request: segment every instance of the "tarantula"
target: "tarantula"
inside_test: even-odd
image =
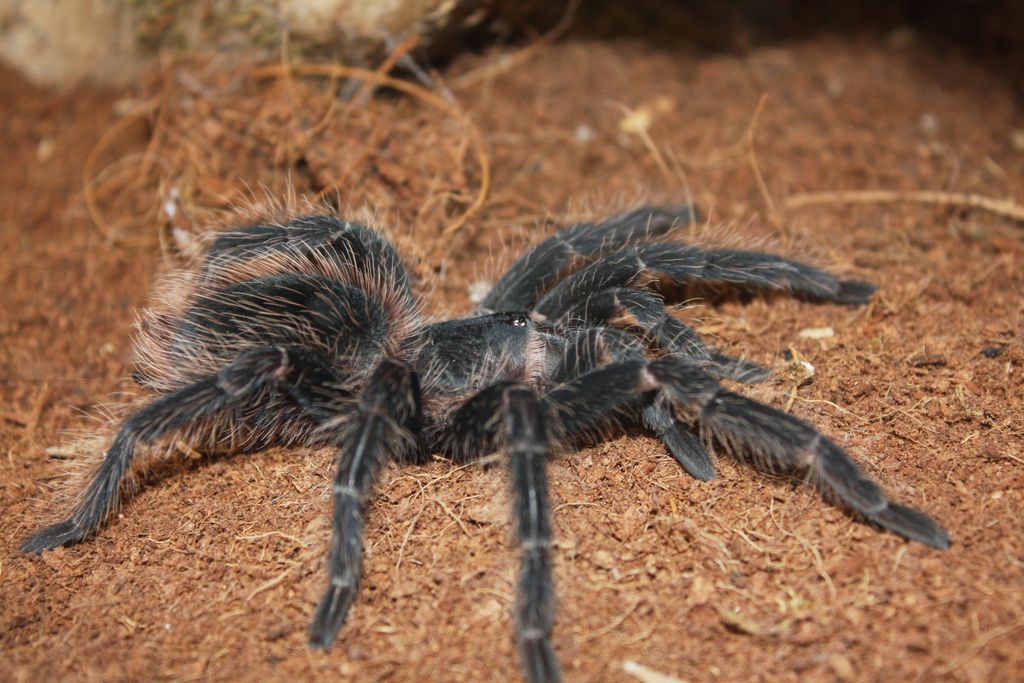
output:
[[[159,396],[125,419],[71,515],[26,539],[21,550],[34,553],[81,541],[97,529],[118,502],[136,448],[178,431],[202,447],[253,450],[272,445],[333,446],[340,456],[333,488],[333,535],[328,555],[329,583],[311,621],[310,644],[318,649],[331,646],[356,596],[361,570],[364,507],[376,476],[388,460],[420,461],[437,452],[459,463],[502,450],[509,468],[521,562],[515,616],[523,672],[530,682],[558,680],[560,672],[551,642],[554,619],[550,511],[545,469],[552,454],[631,427],[654,433],[684,469],[701,481],[715,476],[707,440],[711,438],[766,469],[802,472],[846,509],[870,522],[934,548],[948,548],[949,535],[924,513],[889,500],[878,485],[836,445],[802,420],[721,387],[720,378],[756,383],[770,374],[761,366],[717,352],[667,310],[661,293],[693,283],[726,283],[740,287],[785,291],[807,299],[855,305],[869,301],[873,285],[839,278],[799,262],[752,251],[702,248],[666,239],[671,230],[694,219],[692,206],[638,209],[601,222],[574,225],[537,244],[513,263],[470,316],[430,323],[421,312],[406,269],[393,246],[372,229],[327,215],[308,215],[280,224],[257,224],[217,235],[196,267],[178,279],[176,305],[144,315],[136,345],[141,367],[135,378]]]

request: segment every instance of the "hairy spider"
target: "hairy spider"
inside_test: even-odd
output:
[[[599,223],[572,225],[530,249],[505,272],[471,316],[431,323],[421,313],[406,270],[393,246],[374,230],[327,215],[302,216],[281,224],[257,224],[217,235],[196,267],[178,277],[173,304],[144,314],[137,346],[140,366],[136,379],[159,395],[124,421],[69,518],[41,530],[22,544],[22,551],[35,553],[81,541],[96,530],[117,504],[136,448],[178,431],[200,447],[252,450],[276,444],[337,447],[340,459],[333,487],[333,533],[328,558],[330,581],[311,621],[310,644],[321,649],[331,646],[356,596],[361,571],[364,504],[377,474],[388,460],[419,461],[439,451],[458,463],[502,450],[510,472],[521,564],[515,613],[522,667],[529,682],[558,680],[560,671],[550,642],[554,620],[550,515],[545,470],[550,455],[636,425],[658,436],[681,466],[698,480],[712,479],[715,470],[700,432],[765,469],[802,472],[842,506],[872,523],[934,548],[948,548],[948,534],[925,514],[889,500],[878,485],[836,445],[802,420],[720,387],[719,377],[754,383],[769,375],[761,366],[716,352],[667,310],[659,290],[705,281],[786,292],[811,300],[864,304],[875,290],[869,283],[843,280],[799,262],[751,251],[702,248],[665,239],[670,230],[693,219],[691,206],[639,209]]]

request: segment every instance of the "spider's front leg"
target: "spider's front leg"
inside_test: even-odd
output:
[[[549,455],[548,416],[543,400],[527,385],[503,383],[490,386],[464,403],[455,413],[452,420],[454,427],[448,437],[452,445],[450,449],[462,458],[484,455],[499,445],[504,450],[510,472],[517,533],[520,546],[521,567],[516,608],[516,626],[524,675],[529,683],[553,683],[560,680],[559,666],[550,642],[554,621],[554,597],[550,553],[551,539],[550,506],[547,489],[546,462]]]
[[[806,471],[823,492],[831,495],[853,512],[904,537],[938,549],[946,549],[950,543],[948,533],[924,513],[890,500],[877,483],[837,446],[808,424],[788,414],[724,389],[702,369],[675,358],[664,358],[654,361],[631,361],[605,366],[545,394],[545,400],[551,403],[557,422],[568,435],[590,429],[607,415],[619,409],[637,395],[651,393],[672,403],[676,409],[710,432],[727,447],[750,455],[755,463],[770,471]]]
[[[689,361],[701,365],[717,376],[730,378],[749,384],[761,382],[770,376],[770,371],[755,363],[723,354],[708,346],[694,330],[670,314],[662,297],[651,292],[623,287],[613,287],[586,294],[584,298],[559,314],[556,324],[610,325],[632,331],[649,344],[657,345],[667,353],[676,354]]]
[[[807,471],[818,486],[857,514],[908,539],[939,549],[947,549],[950,543],[948,533],[924,513],[890,500],[878,484],[841,449],[810,425],[788,414],[724,389],[702,371],[669,358],[650,363],[645,380],[655,379],[678,408],[689,415],[728,447],[744,451],[752,455],[755,462],[768,470]]]
[[[867,302],[876,289],[870,283],[852,280],[841,280],[826,272],[800,262],[764,253],[730,249],[703,249],[694,245],[666,242],[642,244],[613,253],[568,276],[550,289],[537,303],[533,310],[550,320],[557,320],[575,304],[593,293],[612,288],[629,287],[641,290],[656,282],[684,285],[695,283],[725,283],[766,290],[784,291],[792,294],[817,300],[848,304],[862,304]]]
[[[364,502],[383,464],[390,458],[399,458],[414,448],[422,421],[420,388],[417,376],[409,366],[396,360],[384,359],[375,369],[363,391],[354,417],[339,425],[329,420],[320,427],[325,431],[341,426],[341,434],[336,440],[340,453],[340,461],[333,487],[334,509],[332,521],[332,540],[328,557],[330,582],[319,603],[310,626],[310,643],[312,647],[326,649],[332,645],[358,591],[362,562],[363,512]]]
[[[489,311],[530,310],[547,289],[575,268],[632,244],[649,241],[664,235],[676,228],[690,224],[697,215],[697,209],[689,204],[667,207],[643,207],[608,219],[600,223],[582,223],[566,228],[531,248],[511,265],[496,283],[481,304],[481,309]]]

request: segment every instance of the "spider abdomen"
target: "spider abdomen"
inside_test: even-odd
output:
[[[178,320],[151,327],[140,341],[140,356],[162,359],[146,368],[145,383],[166,393],[219,370],[247,350],[261,346],[298,345],[320,353],[326,362],[339,365],[339,369],[349,370],[347,360],[372,354],[383,346],[388,321],[382,314],[380,303],[358,288],[320,275],[296,273],[276,273],[232,284],[217,292],[198,298]]]

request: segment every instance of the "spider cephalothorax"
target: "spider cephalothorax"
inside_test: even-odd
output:
[[[178,431],[200,447],[250,450],[279,443],[337,447],[340,462],[334,484],[333,536],[328,558],[330,582],[313,618],[310,637],[313,647],[330,647],[355,597],[361,568],[364,505],[376,475],[387,460],[418,460],[439,452],[459,462],[503,450],[509,467],[522,565],[516,611],[517,632],[525,677],[532,682],[557,680],[560,672],[550,643],[554,619],[550,556],[551,532],[545,468],[551,454],[634,425],[658,435],[674,458],[697,479],[712,479],[715,470],[699,432],[765,468],[805,473],[829,496],[859,517],[937,549],[949,546],[948,534],[923,513],[893,502],[842,450],[804,421],[720,387],[717,377],[755,383],[769,375],[761,366],[716,352],[667,310],[657,287],[713,282],[784,291],[809,299],[854,304],[866,303],[874,289],[866,283],[842,280],[798,262],[756,252],[702,248],[664,239],[669,230],[692,219],[691,207],[638,209],[600,223],[573,225],[530,249],[501,277],[472,316],[434,323],[422,317],[405,268],[392,246],[373,230],[323,214],[238,229],[218,235],[195,268],[177,279],[175,303],[143,315],[136,379],[158,396],[125,420],[71,516],[24,541],[23,551],[38,552],[83,540],[100,526],[117,502],[136,449]]]

